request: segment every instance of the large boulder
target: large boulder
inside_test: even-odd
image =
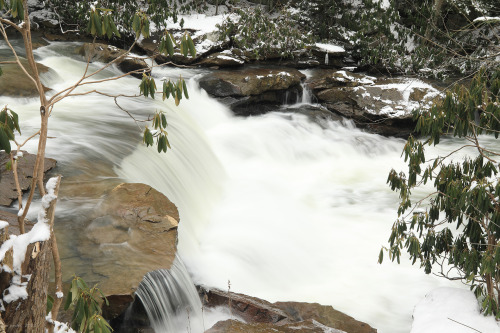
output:
[[[150,271],[164,268],[169,270],[175,257],[177,241],[177,228],[179,220],[179,214],[175,205],[161,193],[147,185],[141,184],[121,184],[111,191],[97,208],[94,218],[86,230],[87,244],[80,245],[80,251],[84,251],[86,256],[93,258],[92,265],[93,272],[103,277],[99,286],[110,302],[109,306],[104,309],[108,320],[122,313],[133,300],[133,295],[144,275]]]
[[[378,79],[372,77],[345,71],[323,71],[313,74],[308,80],[308,84],[319,102],[333,112],[352,120],[360,127],[365,128],[372,132],[389,136],[406,137],[413,131],[415,125],[413,121],[412,111],[416,109],[428,109],[441,96],[441,92],[429,84],[417,79],[402,78]]]
[[[37,88],[33,81],[21,70],[17,64],[7,63],[9,64],[2,64],[1,66],[3,73],[0,77],[0,96],[30,97],[35,97],[39,96]],[[27,60],[21,57],[20,62],[30,75],[34,75],[31,69]],[[41,64],[37,63],[37,70],[40,75],[49,71],[49,68]],[[4,61],[14,61],[14,58],[8,58]],[[45,92],[49,91],[49,88],[43,87]]]
[[[2,151],[0,154],[0,205],[5,206],[10,206],[13,201],[17,200],[17,193],[15,179],[12,171],[7,169],[6,165],[10,160],[9,155]],[[17,161],[17,169],[19,185],[23,192],[29,190],[32,180],[33,169],[36,159],[36,155],[22,151],[18,154]],[[44,165],[44,173],[52,169],[56,166],[56,160],[49,158],[45,158]]]
[[[120,70],[126,73],[134,71],[132,75],[141,78],[143,71],[148,71],[149,69],[144,59],[129,55],[122,57],[126,52],[125,50],[117,48],[117,47],[110,45],[98,43],[84,43],[82,46],[77,48],[76,52],[92,62],[97,61],[107,63],[114,61]]]
[[[257,68],[232,71],[219,71],[210,73],[201,78],[199,82],[201,88],[205,90],[211,95],[218,98],[223,102],[231,107],[236,114],[243,115],[263,113],[266,110],[260,105],[281,105],[291,101],[296,101],[302,92],[301,82],[306,76],[295,69],[277,69]],[[256,109],[255,105],[259,105]]]
[[[328,306],[321,305],[316,303],[284,302],[271,303],[257,298],[241,294],[214,289],[209,290],[199,287],[199,293],[205,307],[209,308],[223,306],[229,306],[232,314],[239,318],[243,319],[245,323],[233,320],[220,322],[213,326],[207,333],[252,332],[281,332],[286,333],[290,332],[303,333],[329,332],[336,333],[377,333],[376,329]]]

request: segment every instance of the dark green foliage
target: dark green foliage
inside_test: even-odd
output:
[[[400,192],[400,204],[398,210],[398,220],[394,223],[389,240],[389,258],[399,260],[401,250],[405,249],[413,263],[418,262],[428,275],[434,266],[440,267],[438,274],[448,278],[457,277],[467,282],[478,297],[482,299],[482,307],[485,314],[494,314],[500,319],[498,288],[500,284],[500,184],[498,179],[500,168],[499,160],[500,154],[497,150],[482,145],[478,136],[482,134],[492,135],[497,139],[500,132],[500,67],[488,71],[484,69],[478,72],[468,87],[460,86],[448,92],[445,98],[427,111],[416,114],[417,123],[416,130],[426,138],[423,142],[410,136],[404,148],[403,155],[408,165],[407,173],[391,171],[388,178],[388,183],[392,190]],[[425,156],[424,145],[438,145],[444,137],[463,138],[466,146],[475,148],[477,154],[460,159],[454,157],[457,151],[430,159]],[[427,183],[431,183],[434,191],[425,199],[413,201],[412,190]],[[454,267],[451,271],[444,269],[445,264]],[[383,254],[379,254],[379,261],[383,261]]]
[[[195,8],[200,8],[199,1],[185,0],[151,0],[147,1],[147,6],[142,2],[131,0],[123,0],[113,1],[105,0],[99,2],[98,7],[107,8],[113,11],[115,21],[119,27],[124,27],[119,31],[138,32],[133,28],[134,20],[138,13],[142,13],[149,18],[149,22],[153,22],[160,31],[166,28],[165,23],[168,18],[173,18],[177,23],[177,15],[182,12]],[[63,25],[75,29],[75,24],[80,31],[87,26],[88,20],[88,14],[91,10],[92,1],[83,1],[73,2],[65,0],[50,0],[51,7],[59,14],[63,21]]]
[[[5,150],[6,154],[11,152],[11,146],[10,141],[15,141],[15,134],[16,130],[20,135],[21,133],[19,122],[18,114],[11,110],[6,107],[0,112],[0,150]]]
[[[90,16],[88,21],[87,30],[91,35],[102,37],[107,36],[110,40],[113,34],[119,37],[121,36],[113,20],[112,12],[108,9],[99,8],[90,11]]]
[[[165,130],[167,124],[168,126],[165,114],[162,112],[156,112],[154,116],[152,121],[153,131],[152,131],[147,127],[145,128],[143,136],[143,142],[148,146],[154,146],[154,140],[156,139],[157,148],[158,152],[166,152],[168,147],[170,150],[171,148],[169,141],[167,137],[168,133]]]
[[[73,308],[73,314],[71,323],[71,327],[79,333],[111,333],[112,328],[102,316],[101,303],[109,304],[103,293],[96,286],[89,288],[85,282],[80,277],[75,277],[73,280],[64,305],[64,309],[67,310],[71,307]]]

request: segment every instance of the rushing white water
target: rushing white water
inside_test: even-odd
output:
[[[104,179],[109,176],[98,167],[113,169],[122,180],[147,183],[166,194],[179,208],[181,219],[179,230],[179,251],[196,283],[226,289],[230,279],[232,290],[274,301],[303,301],[330,304],[356,318],[367,322],[383,333],[407,332],[410,328],[412,308],[431,289],[450,283],[425,274],[404,260],[400,266],[387,261],[382,266],[376,263],[380,247],[386,244],[393,221],[396,217],[397,197],[385,184],[390,168],[404,169],[400,156],[404,141],[365,133],[353,127],[352,123],[328,122],[316,123],[301,114],[277,112],[258,117],[234,118],[226,108],[197,89],[195,79],[189,82],[190,101],[183,100],[178,108],[170,102],[150,101],[141,98],[120,101],[121,105],[135,116],[147,115],[156,109],[167,110],[169,139],[173,149],[164,155],[142,145],[134,123],[109,98],[93,95],[66,99],[57,106],[50,121],[48,154],[58,159],[65,175],[88,173]],[[60,43],[37,50],[42,63],[54,69],[45,78],[47,86],[58,89],[76,80],[84,65],[81,61],[65,54],[76,44]],[[27,136],[31,127],[36,127],[37,100],[2,98],[2,102],[19,112]],[[58,226],[67,230],[67,258],[74,256],[75,207],[63,200],[58,215]],[[100,85],[106,92],[137,93],[139,80],[129,78]],[[156,76],[190,76],[194,72],[167,69],[155,72]],[[101,77],[117,72],[113,68]],[[75,269],[85,269],[85,263]],[[77,209],[84,207],[77,201]]]

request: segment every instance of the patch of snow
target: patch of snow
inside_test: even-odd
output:
[[[485,333],[500,333],[500,325],[493,316],[485,317],[480,311],[479,304],[473,293],[469,290],[453,288],[439,288],[426,295],[415,307],[413,315],[414,320],[412,326],[411,333],[440,333],[444,332],[463,333],[470,333],[478,331]]]
[[[19,299],[27,299],[28,295],[27,291],[26,290],[26,285],[24,284],[16,285],[18,284],[11,283],[11,285],[4,291],[3,302],[8,303],[10,303]]]
[[[207,38],[208,39],[205,39],[200,43],[195,44],[195,47],[197,54],[202,54],[207,52],[208,51],[216,45],[217,44],[213,41]]]
[[[330,53],[345,53],[345,49],[340,46],[337,45],[320,43],[316,43],[315,45],[319,50]]]
[[[3,229],[9,225],[10,224],[6,221],[0,220],[0,229]]]
[[[171,29],[178,30],[194,30],[196,31],[193,37],[204,35],[210,33],[215,32],[217,29],[216,25],[221,25],[229,16],[224,14],[218,15],[214,15],[210,16],[205,14],[191,14],[187,15],[178,15],[178,22],[174,23],[172,19],[167,20],[167,26],[170,31]],[[184,24],[181,29],[180,22],[182,20],[184,20]],[[235,16],[234,14],[231,16]]]
[[[473,20],[473,22],[477,22],[490,21],[500,21],[500,17],[494,17],[482,16],[484,17],[479,17]]]
[[[217,55],[218,60],[219,59],[232,61],[236,62],[243,65],[244,61],[236,58],[224,55]]]
[[[68,324],[57,321],[52,320],[52,314],[50,311],[45,318],[47,322],[54,324],[54,333],[76,333],[76,331],[75,331],[68,326]],[[48,331],[47,329],[46,332]]]
[[[373,2],[378,3],[380,3],[380,5],[382,9],[388,9],[390,6],[390,1],[388,0],[376,0]]]
[[[59,291],[57,292],[56,293],[56,297],[60,299],[61,298],[63,298],[64,294],[63,292]]]

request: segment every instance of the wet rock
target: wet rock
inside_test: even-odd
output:
[[[107,63],[115,60],[127,52],[112,45],[97,43],[94,44],[90,43],[85,43],[75,51],[86,59],[90,58],[90,62],[97,61]],[[131,75],[141,78],[143,71],[148,71],[149,69],[144,59],[135,57],[129,55],[116,61],[116,64],[120,70],[126,73],[134,71],[136,72]]]
[[[296,101],[302,93],[302,88],[299,83],[306,77],[296,69],[283,69],[279,70],[275,69],[258,68],[233,71],[219,71],[211,73],[201,78],[199,82],[200,86],[210,94],[221,99],[223,103],[227,104],[236,114],[241,115],[259,114],[266,112],[266,108],[261,106],[266,105],[273,107],[277,105],[281,105],[289,101]]]
[[[262,323],[244,323],[234,320],[225,320],[217,323],[210,329],[205,332],[208,333],[267,333],[271,332],[288,333],[323,333],[327,332],[332,333],[346,333],[346,332],[328,327],[325,326],[313,320],[308,320],[295,323],[290,323],[280,326]]]
[[[216,289],[206,290],[202,287],[198,287],[200,296],[205,307],[228,306],[234,315],[243,319],[246,323],[230,320],[217,323],[206,333],[241,332],[282,332],[313,333],[317,332],[348,333],[375,333],[378,331],[365,323],[358,321],[353,318],[334,309],[330,306],[324,306],[316,303],[284,302],[270,303],[264,300],[237,293],[230,293]]]
[[[199,287],[198,290],[204,305],[209,308],[220,306],[230,306],[234,314],[251,323],[272,323],[274,324],[286,319],[287,315],[284,311],[274,306],[270,303],[264,300],[241,294],[224,291],[216,289],[205,290],[203,287]]]
[[[0,96],[30,97],[38,97],[39,95],[37,88],[33,81],[21,70],[17,64],[2,64],[2,69],[3,73],[0,79]],[[30,68],[28,61],[21,57],[21,63],[30,75],[33,75],[33,72]],[[37,68],[39,75],[48,72],[49,68],[41,64],[37,64]],[[14,58],[9,58],[4,61],[14,61]],[[49,88],[43,87],[45,92],[49,91]]]
[[[257,69],[248,69],[240,71],[220,71],[211,73],[203,77],[200,81],[200,86],[210,94],[217,97],[238,96],[252,96],[262,94],[269,91],[287,90],[291,87],[299,85],[301,81],[305,78],[305,75],[294,69],[281,69],[283,70],[259,68]]]
[[[313,320],[327,327],[333,328],[350,333],[373,333],[377,331],[369,325],[359,321],[341,312],[336,310],[331,306],[327,306],[316,303],[286,302],[278,302],[273,304],[285,312],[286,312],[289,318],[294,321]]]
[[[2,151],[0,154],[0,205],[5,206],[10,206],[13,201],[17,200],[17,192],[13,173],[11,170],[7,170],[6,165],[10,160],[9,155]],[[18,159],[18,164],[17,169],[19,184],[23,192],[29,190],[32,180],[33,169],[36,159],[36,155],[22,151],[22,155]],[[56,166],[56,160],[49,158],[45,158],[44,163],[44,171],[46,172],[52,169]]]
[[[86,255],[93,258],[92,266],[93,272],[104,277],[99,285],[106,296],[110,296],[110,304],[106,310],[108,314],[116,315],[125,310],[133,299],[133,294],[146,273],[153,270],[164,268],[170,268],[175,257],[177,240],[177,228],[179,220],[179,215],[176,206],[162,194],[149,186],[142,184],[121,184],[114,189],[105,197],[95,213],[95,217],[88,227],[86,233],[88,239],[86,244],[80,245],[80,251]]]

